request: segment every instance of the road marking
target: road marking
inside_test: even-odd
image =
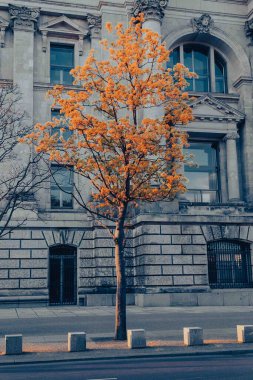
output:
[[[116,378],[104,378],[102,379],[86,379],[89,380],[119,380]]]

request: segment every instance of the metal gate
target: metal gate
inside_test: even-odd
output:
[[[216,241],[208,244],[208,264],[209,282],[211,288],[248,288],[253,286],[252,275],[250,245],[246,243],[230,241]]]
[[[49,277],[49,289],[50,305],[71,305],[76,304],[77,298],[77,255],[76,248],[71,246],[59,245],[60,246],[51,247],[50,250]]]

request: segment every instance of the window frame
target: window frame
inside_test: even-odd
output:
[[[216,178],[216,182],[217,184],[216,189],[194,189],[189,188],[186,192],[184,196],[184,200],[191,203],[204,204],[221,203],[221,187],[220,168],[219,145],[219,140],[201,139],[193,139],[189,138],[189,148],[191,148],[191,144],[205,145],[215,146],[215,152],[216,158],[215,156],[216,164],[215,168]],[[188,164],[184,164],[183,171],[185,177],[187,178],[187,174],[186,167],[188,166],[189,170],[187,171],[190,173],[204,173],[202,172],[209,173],[213,173],[213,171],[208,170],[209,166],[207,164],[207,170],[203,170],[196,168],[192,167],[191,169]],[[215,193],[216,201],[203,201],[203,197],[207,193]],[[197,194],[195,195],[200,197],[200,201],[191,201],[187,199],[187,193]],[[193,157],[191,162],[195,163]],[[186,151],[187,153],[187,148]]]
[[[51,166],[51,170],[52,174],[50,180],[50,209],[53,210],[73,210],[74,208],[74,200],[73,196],[74,182],[74,172],[70,170],[68,171],[70,172],[71,184],[65,186],[61,186],[57,185],[55,178],[54,180],[53,169],[54,167],[63,168],[63,169],[68,170],[64,165],[61,165],[56,163],[52,163]],[[59,201],[60,205],[56,207],[53,207],[52,202],[52,192],[56,189],[59,193]],[[71,195],[71,206],[67,207],[63,205],[63,194],[67,194]],[[67,187],[71,188],[71,193],[70,191],[69,193],[67,189],[64,190],[64,188],[69,188]]]
[[[68,123],[64,124],[58,124],[60,125],[54,128],[51,128],[51,135],[52,135],[58,132],[59,136],[58,144],[60,145],[61,143],[61,136],[66,142],[73,134],[73,130],[68,129],[67,124]],[[62,109],[58,108],[51,108],[51,122],[55,118],[59,120],[61,117],[60,110]],[[58,118],[55,116],[53,116],[53,112],[57,112],[59,116],[59,118]],[[62,133],[61,128],[65,128],[65,131],[63,132]],[[67,132],[69,135],[70,136],[66,136]]]
[[[76,62],[78,62],[77,58],[77,54],[76,51],[77,51],[76,46],[76,42],[71,41],[67,39],[52,39],[50,38],[48,42],[48,52],[49,50],[48,59],[48,64],[49,72],[48,70],[49,79],[49,83],[52,85],[61,84],[59,85],[69,86],[73,86],[73,83],[66,83],[59,81],[61,82],[53,82],[51,76],[51,50],[52,46],[59,46],[71,48],[73,49],[73,67],[70,68],[69,71],[72,69],[76,66]]]
[[[184,46],[200,47],[205,47],[209,49],[209,55],[208,53],[209,59],[208,58],[209,65],[209,74],[210,80],[209,87],[209,91],[203,91],[203,93],[210,93],[220,94],[224,94],[224,95],[229,93],[229,89],[228,62],[223,53],[218,49],[212,45],[203,42],[203,43],[187,41],[180,44],[174,46],[170,49],[172,53],[174,49],[179,49],[179,55],[180,63],[184,64]],[[215,70],[216,66],[215,62],[215,54],[219,54],[218,55],[222,60],[225,67],[224,92],[216,92],[216,75]],[[189,92],[202,93],[202,92],[194,90],[188,90]],[[193,83],[194,81],[196,79],[193,79]]]

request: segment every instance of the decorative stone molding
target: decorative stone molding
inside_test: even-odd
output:
[[[251,37],[252,39],[253,35],[253,18],[245,22],[245,31],[246,37]]]
[[[60,229],[50,230],[43,231],[43,236],[45,240],[48,247],[59,244],[60,245],[73,245],[79,247],[83,239],[85,232],[86,231],[77,231],[65,228]]]
[[[236,140],[240,138],[240,137],[237,131],[232,131],[230,132],[224,136],[223,141],[227,142],[225,141],[229,140]]]
[[[88,36],[89,32],[81,27],[71,19],[63,15],[53,19],[46,23],[41,25],[39,29],[42,35],[42,51],[45,52],[47,51],[47,44],[48,46],[47,40],[48,36],[66,37],[71,38],[78,39],[79,43],[79,56],[83,55],[83,41],[84,37]]]
[[[214,22],[210,15],[208,14],[204,14],[198,18],[193,18],[192,21],[192,26],[194,31],[200,33],[210,33],[210,29],[213,27],[214,23]]]
[[[96,38],[101,39],[102,20],[102,17],[97,15],[89,14],[87,14],[87,19],[88,25],[90,32],[91,38]]]
[[[13,26],[14,29],[17,29],[29,31],[34,31],[34,30],[37,25],[38,20],[40,13],[40,9],[38,8],[29,8],[25,6],[19,6],[9,4],[9,10],[10,16]]]
[[[237,123],[245,119],[245,115],[241,112],[225,103],[208,94],[200,97],[192,102],[190,106],[193,110],[195,120],[199,120],[203,121],[205,120],[213,122],[232,122]],[[205,108],[205,112],[198,112],[198,110],[202,105],[206,107],[207,105],[210,110]]]
[[[0,46],[1,48],[5,47],[5,36],[6,28],[8,27],[9,23],[9,22],[4,19],[1,16],[0,19]]]
[[[144,15],[146,20],[153,19],[157,21],[161,22],[164,16],[164,10],[166,9],[169,0],[136,0],[132,12],[135,17],[140,13],[144,13]]]
[[[233,87],[238,88],[239,88],[244,85],[252,85],[253,80],[252,77],[241,76],[233,83]]]

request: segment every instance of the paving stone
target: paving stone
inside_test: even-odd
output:
[[[199,327],[185,327],[183,330],[184,345],[189,346],[202,345],[203,343],[203,329]]]
[[[130,349],[145,348],[146,346],[146,341],[145,330],[143,329],[136,329],[134,330],[128,330],[127,333],[127,338],[128,346]]]
[[[84,332],[71,332],[73,333],[68,333],[68,351],[71,352],[78,352],[85,351],[86,349],[86,333]]]
[[[253,325],[237,325],[237,341],[240,343],[253,343]]]
[[[5,355],[15,355],[22,354],[22,335],[20,334],[18,335],[5,335]]]

